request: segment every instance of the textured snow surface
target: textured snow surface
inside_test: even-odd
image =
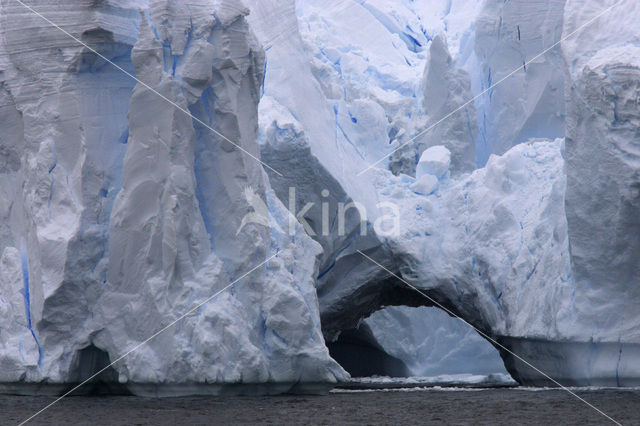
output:
[[[140,85],[17,4],[2,2],[2,113],[12,127],[3,129],[2,149],[9,164],[3,167],[1,289],[0,307],[3,315],[0,381],[52,382],[75,381],[85,362],[79,351],[91,344],[108,353],[111,361],[274,254],[280,253],[236,285],[115,365],[120,382],[163,383],[179,387],[197,383],[265,383],[332,382],[348,376],[329,356],[321,333],[314,281],[320,248],[298,225],[292,236],[277,230],[289,220],[289,213],[272,191],[260,164],[160,98],[155,91],[257,156],[257,109],[264,69],[264,53],[245,22],[246,10],[237,2],[124,2],[94,4],[88,1],[63,5],[39,2],[39,10],[144,82]],[[252,192],[266,202],[274,227],[251,223],[240,229],[242,217],[251,210],[246,194]]]
[[[0,0],[0,383],[73,383],[98,366],[89,354],[95,347],[113,360],[267,259],[237,284],[113,366],[115,377],[140,394],[176,394],[222,391],[212,384],[267,384],[265,392],[300,390],[299,384],[331,384],[349,377],[329,355],[325,342],[366,320],[382,346],[420,375],[500,372],[496,352],[470,328],[427,307],[438,303],[564,383],[584,385],[637,385],[640,380],[640,148],[637,130],[640,126],[640,4],[626,0],[583,30],[573,33],[615,0],[419,0],[334,1],[316,0],[189,0],[33,1],[35,8],[123,69],[119,70],[14,1]],[[509,373],[522,383],[549,383],[502,348],[500,354]],[[430,297],[426,299],[389,272],[362,257],[360,250]]]
[[[382,173],[378,173],[376,181],[380,186],[380,197],[402,199],[404,208],[401,212],[402,233],[389,242],[396,257],[400,272],[404,278],[464,318],[473,319],[474,325],[498,335],[557,336],[561,334],[559,318],[568,315],[562,294],[572,290],[567,278],[568,254],[563,198],[565,184],[561,151],[562,139],[551,142],[543,141],[517,145],[501,157],[492,156],[486,166],[459,180],[444,182],[437,192],[429,196],[415,194],[410,187],[412,181],[401,177],[393,178],[391,186]]]
[[[479,130],[476,149],[478,166],[484,165],[491,153],[501,154],[514,145],[535,137],[555,138],[564,136],[564,65],[559,42],[563,34],[563,18],[565,0],[548,0],[520,1],[486,0],[475,24],[475,65],[469,63],[475,92],[482,95],[476,102]],[[519,67],[524,68],[495,87],[490,88]],[[591,18],[601,9],[597,5]],[[586,32],[594,31],[591,26]],[[582,9],[577,3],[575,9]],[[570,4],[566,9],[571,10]]]
[[[640,36],[637,23],[630,22],[640,16],[640,6],[637,2],[625,1],[611,11],[609,18],[596,21],[589,31],[582,32],[569,43],[563,44],[563,51],[568,65],[568,98],[572,99],[567,108],[567,147],[566,151],[568,182],[566,203],[572,259],[572,273],[577,290],[576,302],[597,338],[638,342],[640,338],[640,318],[637,314],[640,297],[640,168],[640,139],[638,135],[640,120]],[[571,30],[587,19],[587,12],[615,3],[590,1],[575,7],[569,1],[565,23],[566,29]],[[608,330],[615,330],[613,337]]]
[[[401,236],[357,236],[355,221],[351,238],[315,236],[325,250],[318,287],[324,334],[333,339],[340,329],[351,328],[381,305],[426,303],[401,294],[399,282],[362,262],[358,248],[491,335],[557,342],[576,340],[585,346],[588,368],[573,372],[578,380],[607,376],[615,382],[621,374],[638,377],[633,345],[637,343],[636,327],[631,309],[617,310],[618,300],[605,301],[609,293],[587,289],[574,280],[575,250],[570,253],[565,208],[566,174],[592,170],[580,164],[564,164],[562,141],[543,141],[565,136],[565,109],[589,111],[564,94],[567,76],[576,60],[567,58],[567,46],[590,47],[590,39],[559,44],[565,20],[573,23],[566,35],[602,10],[595,2],[585,9],[570,2],[504,2],[496,0],[462,5],[452,1],[450,10],[430,2],[330,2],[318,7],[313,1],[296,4],[297,27],[283,23],[281,28],[256,29],[258,37],[266,46],[267,63],[279,72],[266,69],[265,96],[269,100],[260,107],[262,154],[280,150],[285,141],[300,147],[302,155],[313,157],[300,168],[290,161],[295,178],[281,180],[275,188],[293,186],[312,170],[316,184],[296,193],[306,201],[322,202],[317,194],[321,188],[342,188],[330,211],[341,198],[364,204],[370,224],[380,214],[371,201],[401,203]],[[345,173],[345,155],[354,152],[347,169],[362,170],[361,163],[384,145],[366,134],[374,125],[386,133],[389,153],[455,109],[462,109],[422,135],[363,175]],[[421,152],[434,145],[444,145],[451,153],[450,177],[440,175],[447,161],[437,162],[439,182],[420,172]],[[360,117],[351,109],[364,103],[380,105],[387,118],[367,123],[366,128],[352,135],[349,130],[360,125]],[[609,342],[630,342],[628,363],[623,355],[601,368]],[[380,334],[395,332],[399,341],[415,332],[411,327],[402,332],[399,320],[389,319],[385,326],[378,324]],[[631,268],[619,286],[628,288],[638,281],[639,273]],[[278,9],[283,22],[293,22],[294,5]],[[620,217],[622,233],[637,214],[625,210]],[[621,62],[632,54],[632,47],[624,44],[614,56]],[[297,84],[310,88],[302,98],[287,94]],[[421,34],[401,33],[396,20],[406,22],[405,29],[422,28]],[[583,190],[596,198],[588,177],[580,178]],[[578,37],[606,38],[591,28]],[[305,63],[283,78],[288,63]],[[598,20],[615,26],[618,13]],[[258,13],[248,18],[258,26],[265,16]],[[512,372],[523,366],[514,367],[509,354],[503,353]],[[613,253],[637,253],[620,245]],[[449,29],[452,15],[465,18]],[[465,177],[475,164],[485,167]],[[397,179],[380,170],[387,168],[398,174]],[[304,110],[314,109],[313,118],[299,112]],[[622,304],[632,304],[639,298],[633,295]],[[413,323],[429,340],[428,330]],[[623,188],[634,180],[621,177]],[[569,364],[583,360],[568,355]],[[625,234],[636,242],[637,231]],[[599,297],[597,309],[588,299]],[[405,43],[409,34],[419,43]],[[464,106],[474,95],[480,95],[472,104]],[[276,37],[287,28],[289,37]],[[415,354],[416,345],[406,349]],[[324,131],[316,132],[321,121]]]

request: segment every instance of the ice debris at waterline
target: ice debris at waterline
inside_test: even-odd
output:
[[[171,395],[230,392],[318,392],[348,379],[348,373],[330,357],[327,345],[383,307],[434,305],[388,272],[391,271],[564,385],[640,385],[640,145],[636,130],[640,125],[639,6],[626,0],[576,33],[614,0],[558,1],[543,5],[522,0],[391,1],[197,0],[188,4],[166,0],[37,1],[29,5],[91,48],[87,48],[17,2],[0,1],[0,319],[0,381],[8,392],[58,392],[121,356],[213,294],[250,272],[232,287],[116,363],[101,377],[135,394]],[[436,339],[412,316],[399,311],[367,322],[381,352],[394,355],[413,371],[436,371],[443,363],[419,356],[423,343],[449,345],[452,339]],[[499,347],[507,371],[521,384],[549,385],[548,379]],[[460,344],[484,354],[488,347],[460,330]],[[488,355],[477,360],[491,371],[495,361]],[[410,345],[401,353],[389,336]],[[360,250],[388,270],[366,260]]]
[[[518,384],[507,374],[496,373],[498,374],[481,375],[477,374],[446,374],[435,376],[418,376],[400,377],[374,376],[358,378],[353,378],[346,382],[339,385],[333,392],[339,392],[347,390],[389,390],[394,389],[399,391],[420,388],[436,388],[440,387],[449,388],[485,388],[514,387]]]

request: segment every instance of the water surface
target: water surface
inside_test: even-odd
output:
[[[611,424],[605,417],[561,389],[509,388],[414,388],[367,391],[363,390],[336,390],[325,396],[201,397],[165,398],[161,399],[134,397],[67,397],[39,416],[30,424],[133,425],[216,424],[430,424],[505,424],[544,425],[548,424],[591,425]],[[573,389],[576,393],[624,425],[640,425],[640,389]],[[47,397],[0,396],[0,425],[17,424],[55,399]]]

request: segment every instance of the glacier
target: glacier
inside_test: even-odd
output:
[[[104,352],[112,361],[208,296],[250,271],[243,289],[232,288],[113,366],[115,379],[136,394],[222,393],[224,384],[254,384],[267,393],[322,388],[348,376],[330,357],[321,333],[314,283],[320,246],[306,235],[299,224],[291,233],[254,223],[239,229],[243,215],[251,209],[243,190],[249,187],[265,200],[275,224],[289,222],[287,209],[278,201],[260,164],[248,155],[256,152],[257,110],[265,56],[244,20],[247,10],[234,3],[178,5],[173,2],[152,2],[142,14],[138,2],[116,2],[98,7],[88,1],[80,7],[73,1],[64,6],[42,3],[39,12],[58,20],[74,9],[69,28],[98,53],[83,47],[17,3],[2,3],[4,112],[15,130],[2,145],[14,163],[3,170],[2,307],[3,313],[1,371],[6,390],[16,392],[47,384],[53,393],[85,378],[81,373],[99,368],[90,348]],[[238,142],[244,152],[205,128],[205,123]],[[138,77],[139,83],[104,61],[103,56]],[[198,123],[159,95],[200,119]],[[33,47],[24,52],[25,37]],[[22,381],[32,387],[16,387]]]
[[[117,391],[156,396],[232,393],[323,392],[349,377],[349,368],[333,359],[329,349],[356,330],[394,369],[420,375],[505,373],[526,385],[549,385],[549,377],[564,385],[637,386],[640,382],[640,265],[640,95],[639,6],[634,1],[558,0],[547,2],[484,0],[417,1],[215,0],[29,1],[32,11],[16,1],[0,0],[0,391],[16,393],[62,393],[114,361],[99,377]],[[435,309],[439,305],[493,339],[490,343],[466,324]]]
[[[567,52],[577,51],[581,59],[611,44],[630,55],[636,35],[627,15],[620,19],[628,30],[618,37],[606,37],[625,7],[637,10],[623,1],[615,14],[600,17],[597,25],[575,33],[579,25],[590,24],[598,13],[615,3],[589,4],[587,8],[560,0],[548,3],[487,1],[477,2],[324,2],[300,1],[253,7],[249,19],[266,50],[268,64],[260,120],[263,158],[275,158],[285,141],[305,149],[287,164],[289,180],[269,174],[281,199],[287,198],[284,189],[306,181],[311,167],[314,183],[298,197],[320,205],[319,189],[341,187],[337,199],[329,200],[329,217],[337,213],[340,199],[364,206],[368,227],[384,214],[374,206],[382,200],[400,206],[401,235],[376,235],[356,229],[358,221],[346,232],[352,238],[314,236],[323,245],[325,260],[317,284],[324,335],[332,342],[383,306],[395,305],[429,305],[433,303],[407,291],[405,285],[362,259],[359,249],[495,339],[507,369],[520,383],[549,385],[549,381],[508,352],[519,354],[562,383],[619,385],[637,382],[637,331],[632,306],[638,299],[632,296],[623,303],[607,291],[589,290],[576,279],[578,236],[572,231],[571,174],[589,172],[581,160],[571,163],[574,150],[570,125],[576,113],[585,109],[573,97],[571,70],[576,61]],[[421,172],[422,154],[440,145],[451,153],[448,174]],[[390,334],[402,341],[416,330],[398,331],[412,320],[398,312],[398,317],[377,325],[380,339]],[[356,133],[348,130],[360,125],[358,109],[363,104],[378,104],[387,116]],[[620,229],[635,240],[636,232],[626,226],[638,214],[619,205],[601,216],[620,215]],[[610,253],[631,265],[635,246],[619,243]],[[616,293],[623,297],[640,275],[629,268]],[[591,235],[590,218],[580,225],[596,259],[599,242]],[[590,188],[590,178],[583,176],[575,181],[596,202],[604,196]],[[375,125],[388,134],[386,147],[368,132]],[[370,168],[369,158],[381,151],[392,154]],[[349,165],[356,173],[344,172],[344,157],[355,149]],[[628,173],[614,194],[634,183]],[[268,25],[270,12],[281,17],[278,25]],[[630,144],[625,142],[624,161],[629,161]],[[290,96],[292,88],[303,91],[304,97]],[[405,349],[416,354],[419,341]],[[600,157],[581,147],[592,161]],[[321,217],[308,214],[311,223],[319,223]],[[450,110],[459,112],[438,123]],[[390,343],[389,351],[397,355],[396,346]],[[602,308],[594,310],[590,298]],[[620,139],[634,140],[629,133]],[[608,238],[603,224],[601,236]]]

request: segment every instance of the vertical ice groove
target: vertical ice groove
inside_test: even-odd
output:
[[[43,352],[32,324],[31,313],[31,300],[29,278],[29,268],[27,251],[24,248],[21,252],[21,264],[24,284],[23,293],[27,326],[38,348],[38,366],[41,366]]]

